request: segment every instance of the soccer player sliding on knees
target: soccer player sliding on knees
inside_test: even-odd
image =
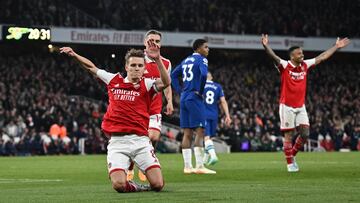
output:
[[[106,84],[108,90],[109,104],[101,126],[104,133],[110,138],[108,146],[107,160],[109,176],[112,184],[113,189],[119,192],[133,192],[153,190],[158,191],[162,190],[164,183],[159,161],[154,153],[154,149],[148,136],[149,114],[149,110],[151,103],[151,99],[159,92],[166,88],[170,83],[170,78],[160,58],[160,48],[152,42],[148,42],[150,47],[146,51],[148,56],[152,58],[156,62],[160,75],[160,79],[152,80],[143,78],[143,74],[145,69],[145,56],[143,50],[130,49],[125,56],[125,69],[127,73],[127,77],[123,77],[118,73],[114,74],[98,68],[89,60],[77,54],[69,47],[62,47],[60,51],[70,56],[80,63],[83,68],[98,78]],[[128,181],[126,174],[132,160],[146,176],[151,186],[140,185],[132,181]]]
[[[299,172],[299,167],[295,159],[297,153],[303,146],[309,136],[309,120],[305,106],[306,82],[308,70],[326,60],[331,56],[339,49],[347,46],[350,42],[349,38],[337,39],[335,45],[319,55],[315,58],[304,60],[304,55],[301,47],[296,46],[289,48],[288,52],[290,60],[286,61],[277,56],[271,48],[270,49],[268,35],[263,34],[261,40],[263,46],[266,52],[272,59],[275,63],[277,68],[280,73],[281,80],[279,113],[280,117],[280,126],[281,130],[284,134],[283,148],[287,163],[287,168],[288,172]],[[292,144],[292,138],[295,134],[296,131],[299,134],[293,146]]]

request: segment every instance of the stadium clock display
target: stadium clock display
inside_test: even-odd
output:
[[[46,27],[28,27],[8,26],[3,26],[3,40],[10,41],[50,41],[51,37],[51,33],[50,28]]]

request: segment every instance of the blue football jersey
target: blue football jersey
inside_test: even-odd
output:
[[[220,98],[224,96],[224,94],[221,85],[212,81],[207,81],[205,85],[203,96],[206,109],[205,113],[206,119],[212,119],[217,120],[218,118],[218,104],[220,100]]]
[[[208,60],[201,55],[197,53],[193,53],[193,54],[189,56],[178,65],[171,74],[172,83],[173,87],[181,96],[181,100],[185,100],[190,99],[194,97],[198,97],[202,95],[206,81],[207,74],[208,70]],[[179,82],[179,77],[183,78],[182,79],[182,86]]]

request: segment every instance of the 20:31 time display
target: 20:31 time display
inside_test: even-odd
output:
[[[8,27],[4,29],[6,37],[5,38],[5,39],[10,40],[25,40],[44,41],[49,41],[51,38],[51,33],[49,28],[39,28],[19,27]]]

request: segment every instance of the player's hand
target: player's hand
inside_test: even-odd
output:
[[[347,46],[350,42],[351,41],[347,38],[340,39],[338,36],[335,46],[336,45],[337,48],[342,48]]]
[[[155,44],[153,41],[149,40],[146,42],[148,45],[147,49],[145,49],[146,54],[151,58],[155,60],[158,59],[160,59],[160,49],[159,45]]]
[[[76,53],[74,52],[72,48],[68,47],[63,47],[61,48],[60,49],[60,53],[63,53],[67,55],[72,57],[75,56]]]
[[[228,127],[230,127],[230,125],[232,121],[230,117],[231,116],[227,116],[226,118],[225,116],[225,125]]]
[[[264,46],[268,45],[268,35],[266,34],[262,34],[262,39],[261,37],[262,43]]]
[[[168,102],[168,105],[167,103],[165,114],[168,115],[172,115],[174,110],[172,102]]]

